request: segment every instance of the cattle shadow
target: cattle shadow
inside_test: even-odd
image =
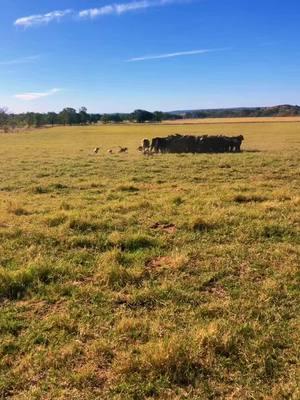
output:
[[[254,149],[247,149],[245,150],[240,151],[243,153],[259,153],[263,152],[262,150]]]

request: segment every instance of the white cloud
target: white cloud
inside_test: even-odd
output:
[[[152,7],[163,3],[161,2],[151,2],[147,0],[138,1],[127,3],[119,4],[115,4],[103,6],[99,8],[95,8],[84,10],[79,12],[79,18],[94,18],[99,16],[115,14],[116,15],[120,15],[127,12]]]
[[[137,57],[126,60],[126,62],[136,62],[141,61],[152,60],[170,58],[183,56],[187,56],[207,53],[220,51],[227,50],[227,49],[223,48],[225,49],[201,49],[189,51],[184,51],[171,53],[167,53],[158,55],[153,55]]]
[[[33,62],[41,57],[39,56],[41,55],[32,55],[34,56],[30,56],[21,58],[14,59],[1,61],[0,59],[0,66],[16,65],[21,64],[29,63]]]
[[[37,25],[47,24],[50,22],[54,21],[58,21],[70,14],[72,13],[72,10],[68,9],[60,11],[54,11],[44,14],[33,15],[25,17],[20,18],[15,21],[14,25],[18,26],[25,27],[25,28]]]
[[[29,92],[20,94],[16,94],[14,97],[20,100],[27,101],[31,101],[36,100],[41,98],[50,96],[55,94],[61,91],[62,90],[58,88],[54,88],[50,90],[45,92]]]
[[[169,4],[182,2],[183,0],[140,0],[126,3],[115,3],[107,5],[97,8],[92,8],[83,10],[76,12],[70,9],[59,11],[53,11],[45,14],[41,14],[24,17],[17,19],[14,23],[14,25],[19,26],[25,27],[25,28],[49,23],[53,21],[58,21],[62,19],[71,14],[80,18],[93,18],[101,16],[110,15],[120,15],[132,11],[140,9],[146,9],[152,7],[161,7]]]

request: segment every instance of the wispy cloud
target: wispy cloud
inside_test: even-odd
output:
[[[68,9],[60,11],[54,11],[44,14],[31,15],[31,16],[24,17],[17,19],[14,23],[14,25],[23,27],[25,28],[34,26],[39,25],[47,24],[53,21],[58,21],[65,17],[73,12],[72,10]]]
[[[202,54],[221,51],[228,50],[228,48],[223,48],[221,49],[200,49],[188,51],[175,52],[156,55],[152,55],[137,57],[126,60],[126,62],[134,62],[152,60],[169,58],[185,56],[189,56],[193,55]]]
[[[124,13],[140,9],[144,9],[157,6],[161,6],[166,3],[163,1],[154,1],[144,0],[142,1],[137,1],[128,3],[107,5],[98,8],[94,8],[80,11],[78,16],[81,18],[94,18],[100,16],[116,14],[114,15],[120,15]]]
[[[39,25],[47,24],[54,21],[58,21],[70,15],[80,19],[85,19],[89,18],[91,19],[102,16],[113,15],[120,15],[129,12],[141,9],[145,9],[153,7],[160,7],[175,3],[183,2],[186,0],[140,0],[124,3],[115,3],[102,6],[103,7],[86,9],[79,11],[75,11],[70,9],[58,11],[54,11],[44,14],[33,15],[20,18],[15,21],[13,25],[20,26],[26,28],[34,26]]]
[[[54,88],[50,90],[45,92],[29,92],[20,94],[16,94],[14,97],[20,100],[27,101],[31,101],[36,100],[41,98],[50,96],[55,94],[61,91],[63,89],[56,88]]]
[[[30,63],[35,61],[39,59],[40,57],[40,55],[32,55],[34,56],[29,56],[21,58],[14,59],[8,60],[0,60],[0,66],[5,66],[23,64]]]

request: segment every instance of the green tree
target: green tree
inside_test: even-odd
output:
[[[46,117],[47,121],[47,124],[49,124],[53,126],[58,123],[58,115],[54,112],[48,112]]]
[[[142,110],[138,109],[133,112],[133,119],[138,123],[143,123],[147,121],[152,121],[154,117],[153,113],[149,112],[145,110]]]
[[[88,123],[90,121],[90,117],[88,113],[87,112],[87,108],[85,107],[81,107],[79,110],[78,115],[79,119],[79,123],[84,125]]]
[[[9,119],[7,112],[7,108],[3,107],[0,107],[0,127],[4,127],[8,122],[8,117]]]
[[[44,114],[39,113],[35,113],[34,124],[35,127],[40,127],[44,125],[45,125],[46,119],[44,115]]]
[[[35,113],[31,112],[27,112],[29,113],[26,113],[25,117],[26,125],[30,127],[35,126],[36,122]]]
[[[110,115],[110,119],[112,122],[119,123],[123,121],[123,120],[120,114],[116,113],[117,114],[112,114]]]
[[[101,122],[104,124],[106,124],[110,122],[111,121],[110,116],[109,114],[103,114],[101,118]]]
[[[153,114],[153,120],[157,122],[161,122],[163,119],[163,112],[157,111],[156,110]]]
[[[67,125],[72,125],[76,123],[77,121],[77,114],[75,109],[73,108],[72,108],[69,107],[65,108],[60,112],[59,117],[62,124]]]

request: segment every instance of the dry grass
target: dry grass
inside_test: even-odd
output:
[[[68,399],[135,400],[155,398],[172,400],[225,399],[299,399],[299,311],[300,140],[298,124],[293,122],[238,123],[186,125],[130,125],[58,128],[13,134],[0,134],[0,398],[17,400],[38,399]],[[159,155],[148,158],[135,151],[141,138],[175,133],[244,134],[244,152],[240,154]],[[106,149],[118,144],[129,147],[129,154],[107,154]],[[91,155],[95,146],[101,147],[100,155]]]
[[[252,117],[230,118],[204,118],[186,119],[165,121],[162,123],[172,125],[191,124],[195,125],[200,124],[221,124],[248,123],[252,124],[257,123],[288,123],[293,122],[300,123],[300,116],[295,116],[293,117]]]

